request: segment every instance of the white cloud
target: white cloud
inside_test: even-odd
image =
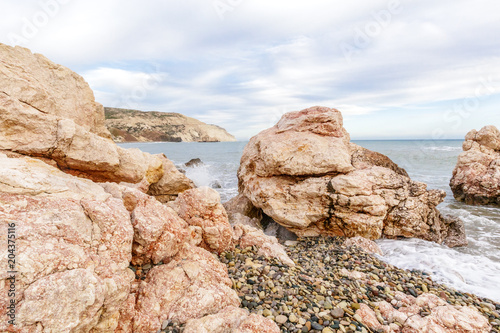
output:
[[[227,128],[241,138],[246,138],[271,125],[285,112],[315,105],[323,105],[340,108],[350,123],[351,131],[357,135],[377,134],[364,123],[377,115],[381,120],[377,130],[389,135],[401,135],[411,131],[402,131],[393,126],[402,126],[405,118],[413,123],[412,133],[429,133],[429,121],[442,122],[444,111],[469,96],[473,96],[482,79],[492,78],[494,89],[484,90],[486,94],[500,94],[500,41],[492,32],[500,30],[497,2],[493,0],[467,1],[362,0],[341,3],[328,0],[314,0],[306,2],[274,1],[221,1],[233,7],[221,17],[213,5],[215,1],[190,0],[182,1],[150,1],[139,4],[131,0],[88,1],[62,0],[29,0],[3,4],[0,20],[0,41],[9,43],[13,33],[23,37],[23,30],[30,24],[36,24],[35,17],[45,13],[50,17],[47,23],[36,27],[36,33],[26,39],[26,46],[77,71],[88,80],[98,100],[106,105],[184,113]],[[495,99],[484,99],[475,114],[500,126],[500,116],[491,112]],[[388,117],[394,117],[394,110],[399,110],[400,124],[392,124]],[[60,4],[53,16],[46,8],[54,3]],[[415,115],[419,112],[427,112],[426,121]]]

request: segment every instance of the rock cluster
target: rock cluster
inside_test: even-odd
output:
[[[464,201],[468,204],[479,205],[491,204],[500,205],[500,132],[495,126],[485,126],[480,131],[474,130],[470,131],[466,136],[463,145],[463,152],[460,154],[450,182],[450,186],[456,199],[460,201]]]
[[[0,323],[0,332],[156,332],[171,323],[183,324],[191,319],[199,319],[231,307],[220,316],[241,304],[225,267],[210,251],[219,252],[233,248],[234,234],[217,193],[209,188],[193,189],[193,185],[164,155],[150,155],[136,149],[126,150],[115,145],[104,127],[103,107],[95,102],[92,91],[80,76],[40,55],[34,55],[27,49],[0,44],[0,218],[1,235],[15,234],[15,251],[10,273],[5,269],[0,272],[0,292],[5,296],[9,295],[11,274],[15,274],[15,297],[0,297],[0,316],[6,318],[7,306],[14,301],[16,306],[15,326],[4,319]],[[236,328],[242,332],[259,332],[260,327],[274,333],[278,329],[275,323],[257,315],[247,315]],[[12,244],[12,238],[0,237],[0,265],[8,268],[7,244]],[[162,203],[173,200],[172,207]]]
[[[362,236],[370,239],[408,237],[414,237],[454,246],[467,244],[461,220],[443,217],[435,207],[446,197],[443,190],[427,190],[426,184],[411,180],[406,172],[384,155],[368,150],[350,142],[350,138],[343,126],[341,113],[337,110],[323,107],[312,107],[303,111],[286,113],[276,125],[252,138],[244,149],[238,174],[239,191],[273,220],[300,236],[339,235],[350,237]]]

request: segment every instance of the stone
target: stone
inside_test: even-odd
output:
[[[279,333],[280,331],[279,327],[277,326],[275,322],[270,319],[254,314],[250,314],[243,322],[233,333]]]
[[[208,315],[215,314],[228,306],[239,306],[240,300],[236,292],[230,288],[232,283],[227,274],[227,268],[215,258],[212,254],[201,248],[185,245],[168,264],[153,267],[148,273],[138,292],[136,311],[134,322],[134,332],[143,333],[153,332],[161,328],[161,323],[167,319],[180,323],[184,323],[191,319],[196,319]]]
[[[460,154],[450,182],[450,186],[456,200],[463,201],[468,204],[477,205],[488,205],[486,204],[500,205],[500,131],[493,125],[483,127],[480,131],[472,130],[466,135],[463,145],[463,152]]]
[[[275,321],[280,324],[283,324],[287,322],[288,320],[288,318],[286,316],[282,315],[278,315],[277,317],[276,315]]]
[[[241,216],[248,218],[248,220],[252,221],[256,220],[253,225],[258,228],[261,228],[260,223],[262,219],[262,211],[254,206],[250,200],[241,193],[223,204],[228,216],[231,226],[241,221]]]
[[[275,258],[279,259],[283,263],[289,266],[295,266],[295,264],[289,257],[284,248],[275,237],[266,235],[261,229],[258,229],[251,226],[240,224],[234,225],[235,242],[239,244],[241,248],[245,248],[249,246],[255,246],[259,249],[258,253],[266,257]]]
[[[164,203],[175,199],[179,193],[181,193],[189,189],[195,188],[194,183],[176,168],[172,161],[167,159],[165,155],[161,154],[162,155],[155,155],[161,159],[163,164],[164,176],[157,182],[153,184],[149,187],[148,194],[156,197],[160,201]]]
[[[146,188],[161,181],[155,188],[155,196],[174,195],[186,188],[186,184],[190,184],[189,180],[177,170],[164,165],[165,156],[154,156],[136,149],[125,149],[117,146],[110,138],[110,134],[104,126],[104,114],[102,106],[95,102],[94,96],[87,83],[79,75],[60,65],[55,64],[41,55],[31,53],[28,49],[0,44],[0,53],[2,60],[0,67],[0,119],[0,150],[38,158],[69,174],[99,182],[105,182],[145,184]],[[170,184],[174,181],[178,181],[178,188],[169,188],[164,184]],[[168,193],[161,193],[162,188],[168,189]]]
[[[184,164],[185,167],[195,167],[202,166],[204,165],[203,161],[199,158],[193,158]]]
[[[441,190],[427,190],[426,184],[411,180],[406,172],[384,155],[370,151],[350,142],[349,135],[343,127],[341,113],[337,110],[324,107],[314,107],[304,110],[285,114],[275,126],[260,133],[252,138],[244,149],[238,174],[239,192],[250,200],[252,204],[276,222],[301,237],[324,235],[352,237],[361,236],[371,240],[382,238],[415,237],[439,243],[445,242],[451,228],[459,234],[462,220],[452,223],[440,214],[436,206],[444,200],[445,192]],[[465,245],[464,242],[449,242],[453,245]]]
[[[403,332],[444,332],[461,333],[470,332],[485,333],[490,332],[491,328],[487,318],[480,314],[478,310],[472,307],[466,306],[452,306],[437,296],[429,293],[424,293],[416,298],[397,291],[395,298],[400,300],[400,307],[397,309],[385,301],[374,303],[378,307],[383,318],[390,322],[399,323]],[[391,328],[387,325],[381,325],[374,311],[370,309],[367,305],[361,303],[361,308],[355,312],[362,318],[362,323],[373,329],[387,331],[391,332]],[[424,307],[431,313],[424,317],[419,316]]]
[[[184,243],[188,242],[190,235],[187,229],[188,225],[185,221],[181,219],[173,209],[162,204],[154,198],[147,195],[135,192],[139,198],[131,214],[134,231],[133,257],[132,262],[135,265],[143,265],[150,262],[157,264],[161,261],[167,262],[178,253]]]
[[[367,305],[363,303],[361,303],[359,309],[355,311],[357,312],[355,314],[360,317],[359,321],[365,325],[373,329],[379,330],[382,326],[378,320],[375,312]]]
[[[191,319],[186,322],[184,329],[184,333],[216,333],[231,332],[240,326],[243,321],[249,316],[248,310],[232,306],[228,306],[216,314],[208,315],[198,319]]]
[[[208,187],[199,187],[201,188],[192,189],[182,192],[175,201],[167,203],[177,212],[177,214],[191,226],[196,226],[201,228],[203,241],[201,242],[200,246],[210,251],[214,251],[220,253],[233,248],[233,230],[228,220],[227,214],[220,201],[220,196],[218,192]]]
[[[16,299],[18,303],[17,326],[20,330],[31,331],[41,324],[45,330],[57,332],[69,331],[114,330],[117,326],[122,304],[127,300],[134,275],[128,267],[131,259],[133,232],[129,214],[122,202],[105,192],[103,188],[89,180],[71,176],[39,160],[27,157],[8,158],[6,154],[0,154],[0,221],[16,224],[17,269],[16,290]],[[6,275],[2,275],[1,292],[7,294]],[[7,309],[7,298],[0,298],[0,309]],[[0,228],[7,235],[7,223],[1,223]],[[0,240],[1,248],[7,248],[7,239]],[[4,321],[0,325],[0,331],[7,331]],[[7,255],[0,262],[7,268]]]
[[[82,77],[64,66],[56,64],[40,54],[32,54],[30,50],[19,46],[11,47],[0,43],[0,57],[2,61],[0,65],[0,81],[1,93],[9,96],[13,99],[18,100],[44,114],[52,115],[61,118],[73,119],[76,124],[93,133],[105,138],[110,138],[111,136],[105,125],[104,109],[101,104],[96,102],[92,90]]]
[[[344,311],[343,309],[339,307],[336,307],[330,312],[333,317],[339,319],[337,318],[342,318],[344,315]]]
[[[344,246],[356,246],[368,253],[373,254],[383,255],[383,253],[379,246],[375,242],[360,236],[355,236],[357,237],[352,237],[345,240],[344,242]]]

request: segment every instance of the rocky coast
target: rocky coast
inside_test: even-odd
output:
[[[242,307],[253,313],[263,315],[273,320],[279,325],[281,332],[430,332],[500,332],[500,304],[496,302],[467,293],[463,293],[433,281],[428,272],[402,270],[384,262],[379,256],[367,252],[357,246],[346,245],[343,237],[324,238],[306,238],[287,243],[286,252],[297,265],[289,267],[279,260],[262,256],[253,247],[241,248],[222,253],[219,258],[227,267],[233,286],[242,300]],[[184,325],[166,323],[163,332],[184,332]],[[442,310],[451,312],[448,319],[440,318]],[[478,312],[471,312],[465,307],[473,307]]]
[[[0,300],[0,317],[12,319],[0,322],[0,332],[93,332],[139,333],[172,332],[199,333],[208,332],[261,333],[294,332],[499,332],[499,304],[434,283],[428,273],[400,270],[380,260],[380,248],[369,239],[417,237],[454,247],[466,244],[462,220],[443,216],[436,208],[445,195],[443,191],[427,190],[426,184],[411,180],[405,172],[385,156],[350,143],[339,110],[317,107],[286,114],[276,126],[251,140],[244,153],[239,175],[241,193],[223,206],[218,192],[208,187],[197,187],[163,154],[154,155],[117,146],[105,126],[104,111],[81,76],[27,49],[0,44],[0,229],[0,266],[11,268],[0,272]],[[279,239],[263,232],[266,225],[276,226]],[[305,143],[297,146],[297,137]]]

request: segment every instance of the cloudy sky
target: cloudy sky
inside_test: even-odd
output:
[[[275,123],[283,113],[317,105],[334,107],[342,111],[346,128],[354,139],[440,139],[463,138],[468,130],[490,124],[500,127],[500,4],[497,0],[360,0],[346,1],[322,0],[294,1],[230,0],[151,0],[142,2],[127,0],[3,0],[0,14],[0,42],[24,46],[74,70],[85,78],[94,90],[97,100],[107,106],[182,113],[223,127],[240,139],[246,139]]]

